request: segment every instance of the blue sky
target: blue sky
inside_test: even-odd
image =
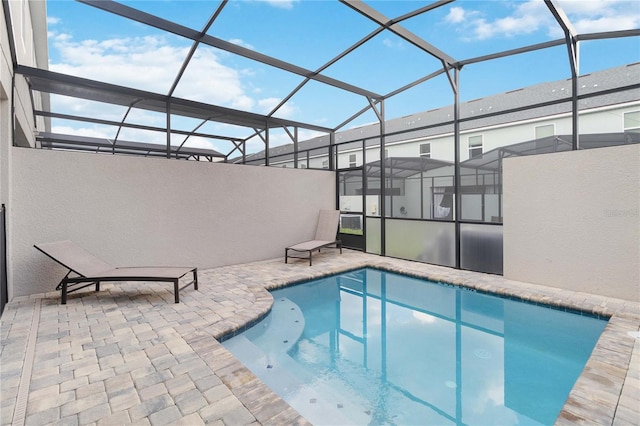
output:
[[[191,46],[190,41],[101,11],[86,5],[67,0],[47,0],[50,70],[166,94]],[[331,0],[231,0],[207,34],[311,70],[317,69],[376,28],[374,24],[346,6]],[[467,0],[455,2],[401,23],[404,27],[454,58],[460,60],[561,38],[562,33],[542,0],[500,1]],[[201,44],[175,91],[176,96],[259,113],[268,113],[302,81],[300,77]],[[384,32],[323,72],[329,76],[384,95],[440,68],[440,62],[391,33]],[[468,100],[570,76],[568,55],[564,46],[464,67],[461,73],[461,100]],[[276,116],[333,128],[366,105],[367,99],[316,83],[310,83],[279,110]],[[559,0],[578,34],[640,28],[640,2],[625,0]],[[634,38],[582,42],[580,46],[580,74],[640,61],[640,39]],[[445,76],[441,76],[387,101],[386,116],[392,118],[451,104],[454,98]],[[217,6],[215,1],[164,0],[125,1],[130,6],[200,31]],[[102,118],[121,120],[124,112],[123,108],[55,97],[52,101],[54,108],[68,112],[93,111]],[[113,137],[114,128],[56,120],[53,131],[100,137]],[[376,0],[368,3],[391,19],[431,2]],[[127,119],[132,122],[163,126],[165,121],[163,115],[134,110]],[[121,139],[163,141],[163,135],[126,130]],[[209,124],[199,130],[212,133],[247,135],[247,130]],[[230,147],[193,137],[187,144],[228,151]],[[172,120],[173,125],[189,130],[196,126],[196,121]],[[375,121],[374,115],[368,112],[350,125],[357,125]],[[274,144],[287,142],[286,135],[274,133],[271,138]],[[301,132],[301,139],[315,135],[311,132]],[[255,142],[252,148],[259,149],[261,143]]]

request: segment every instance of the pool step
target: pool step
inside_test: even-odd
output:
[[[323,418],[322,422],[316,422],[317,426],[330,425],[369,424],[371,417],[368,413],[363,412],[358,408],[364,403],[348,389],[344,388],[339,381],[335,383],[314,380],[307,370],[285,352],[279,351],[268,353],[248,339],[243,335],[237,335],[222,344],[241,362],[276,393],[289,403],[298,406],[297,410],[305,417],[316,418]]]
[[[283,352],[274,353],[266,351],[255,344],[243,335],[238,335],[222,343],[232,354],[248,368],[256,374],[261,376],[264,382],[274,389],[288,390],[297,389],[303,385],[302,381],[289,371],[284,364],[290,364],[295,362]]]
[[[245,336],[268,353],[288,353],[301,337],[305,327],[305,322],[304,317],[298,305],[286,297],[279,297],[274,300],[271,312],[266,319],[246,332]]]
[[[301,401],[299,412],[304,416],[325,419],[320,424],[336,425],[359,424],[368,424],[371,417],[366,413],[359,411],[355,402],[358,398],[351,390],[345,389],[338,383],[328,383],[334,380],[317,381],[306,368],[301,365],[288,354],[291,349],[301,338],[305,325],[304,317],[297,304],[285,297],[278,297],[274,301],[271,313],[265,320],[242,334],[226,340],[223,344],[236,358],[286,401]]]

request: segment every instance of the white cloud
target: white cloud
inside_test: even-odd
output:
[[[384,46],[394,49],[403,49],[405,46],[404,42],[400,40],[395,40],[388,38],[384,38],[382,42]]]
[[[491,20],[481,16],[479,12],[473,11],[465,11],[463,15],[473,17],[465,21],[463,25],[471,30],[474,39],[484,40],[496,37],[511,37],[524,34],[529,34],[537,31],[542,27],[550,22],[553,18],[543,2],[534,0],[531,0],[520,4],[516,7],[512,14],[508,16]]]
[[[63,134],[80,136],[91,137],[95,138],[112,140],[114,136],[111,132],[104,129],[100,129],[89,127],[77,127],[67,126],[53,125],[52,128],[52,133],[56,133]]]
[[[258,104],[260,108],[260,112],[264,114],[270,113],[282,100],[278,98],[272,97],[259,100]],[[289,118],[293,116],[297,110],[291,102],[288,102],[281,106],[275,114],[275,116],[283,118]]]
[[[51,45],[56,54],[51,57],[60,58],[50,63],[50,69],[57,72],[159,93],[168,92],[190,48],[190,44],[172,45],[163,37],[129,37],[100,40],[89,40],[75,41],[70,35],[53,31],[50,34]],[[281,101],[276,98],[258,99],[263,88],[253,85],[253,79],[258,74],[250,68],[235,69],[221,62],[226,56],[211,47],[200,45],[175,90],[175,96],[216,105],[263,113],[269,112]],[[126,108],[58,96],[54,105],[56,111],[101,118],[117,121],[122,119]],[[136,123],[164,127],[164,118],[146,114],[135,118]],[[290,104],[279,109],[278,117],[292,117],[298,110]]]
[[[51,64],[49,69],[58,72],[159,93],[167,93],[188,53],[190,45],[175,46],[170,44],[162,37],[138,37],[75,41],[69,35],[52,33],[52,45],[58,52],[60,60]],[[256,101],[246,94],[242,78],[254,75],[251,70],[237,70],[223,64],[214,50],[205,46],[200,46],[191,60],[173,95],[193,100],[240,109],[249,110],[254,107]]]
[[[110,39],[101,41],[93,40],[74,41],[72,37],[66,34],[52,34],[52,44],[60,57],[59,61],[50,63],[50,69],[58,72],[161,93],[167,91],[188,51],[188,47],[177,47],[168,45],[165,40],[159,37],[139,37]]]
[[[214,51],[207,48],[199,48],[196,52],[176,89],[174,95],[180,97],[223,106],[246,110],[252,110],[256,101],[246,94],[242,79],[247,74],[224,65],[220,63]]]
[[[70,97],[53,94],[50,96],[51,102],[52,110],[58,112],[62,112],[73,115],[92,117],[98,117],[105,120],[116,121],[121,121],[126,111],[126,107],[101,103]]]
[[[195,148],[210,149],[214,149],[219,150],[214,147],[212,142],[204,138],[196,136],[190,136],[186,141],[183,146],[186,147]],[[182,142],[184,140],[184,136],[181,136],[181,139],[173,141],[172,142],[175,146],[179,146]]]
[[[52,126],[52,132],[61,134],[96,138],[102,139],[106,142],[113,143],[115,136],[115,129],[111,129],[95,127],[78,127],[62,125]],[[154,132],[149,132],[138,129],[124,128],[117,139],[121,141],[135,141],[160,145],[166,145],[166,137],[164,133]],[[208,149],[214,149],[224,151],[229,149],[229,147],[219,146],[221,147],[215,147],[212,141],[196,136],[190,136],[183,145],[186,147]],[[185,136],[181,135],[174,135],[172,138],[172,146],[176,147],[183,143]]]
[[[292,9],[294,5],[298,0],[263,0],[264,2],[269,4],[275,7],[286,9]]]
[[[248,49],[255,50],[254,46],[250,44],[245,42],[242,39],[234,38],[227,41],[234,44],[240,46],[244,47]]]
[[[612,31],[634,29],[640,27],[640,7],[636,0],[603,0],[595,1],[573,0],[560,0],[559,3],[572,22],[572,24],[578,33],[587,33]]]
[[[326,133],[305,129],[300,129],[298,136],[298,139],[301,141],[308,140],[317,137],[324,136],[328,135]]]
[[[461,7],[452,7],[449,12],[447,16],[445,17],[445,21],[454,24],[462,22],[465,20],[465,11],[466,10]]]
[[[596,16],[610,14],[618,14],[619,9],[622,8],[626,9],[627,13],[631,13],[635,9],[636,13],[638,10],[638,5],[636,0],[599,0],[595,1],[575,0],[558,0],[558,2],[566,14],[576,14]]]
[[[466,40],[485,40],[501,37],[511,37],[543,31],[550,37],[557,38],[562,36],[562,30],[543,1],[529,0],[518,4],[509,15],[501,17],[491,17],[484,13],[476,10],[459,7],[452,7],[444,20],[450,24],[458,25]],[[578,33],[585,33],[631,29],[640,27],[640,14],[629,12],[638,9],[637,1],[623,0],[559,0],[561,7]]]
[[[602,32],[635,29],[640,27],[640,17],[637,15],[624,15],[626,16],[610,17],[601,17],[597,19],[581,19],[573,23],[573,25],[577,33],[585,33]]]

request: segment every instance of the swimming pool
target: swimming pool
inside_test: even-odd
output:
[[[328,424],[553,424],[605,325],[605,320],[516,301],[374,269],[366,268],[274,291],[274,306],[267,318],[242,334],[223,342],[224,346],[295,409],[315,425]]]

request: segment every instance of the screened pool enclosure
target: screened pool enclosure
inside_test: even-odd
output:
[[[602,147],[640,142],[640,29],[622,27],[600,32],[581,32],[572,22],[581,18],[568,1],[545,0],[538,2],[398,1],[316,1],[282,2],[281,7],[267,10],[266,3],[224,1],[167,3],[82,0],[77,2],[49,2],[48,14],[60,21],[82,18],[112,28],[135,27],[140,41],[145,37],[157,40],[157,55],[167,54],[170,43],[178,45],[181,60],[171,64],[171,79],[142,78],[138,86],[123,85],[122,80],[103,73],[101,79],[81,68],[60,66],[62,59],[50,60],[53,66],[37,68],[17,63],[14,39],[11,46],[15,72],[27,78],[37,125],[35,147],[264,166],[327,170],[336,175],[336,205],[342,212],[340,232],[344,245],[371,253],[496,274],[502,274],[502,162],[505,158]],[[490,43],[469,47],[463,39],[449,52],[436,46],[468,29],[463,21],[456,22],[453,32],[442,35],[441,27],[459,12],[477,7],[515,10],[529,3],[554,30],[506,37],[499,51]],[[224,98],[204,94],[204,86],[222,84],[210,93],[220,92],[229,77],[229,68],[205,66],[212,57],[250,75],[261,75],[273,86],[264,102],[250,102],[241,94]],[[616,41],[624,52],[613,68],[599,69],[591,46],[603,47]],[[257,26],[237,25],[248,14],[265,15]],[[50,50],[64,41],[51,19]],[[15,23],[20,17],[3,1],[5,16]],[[21,131],[14,131],[14,145],[29,145]],[[333,54],[313,53],[318,43],[331,47]],[[306,49],[285,42],[293,39],[306,41]],[[516,83],[508,82],[513,74],[527,76]],[[545,72],[550,69],[560,70],[558,79]],[[332,16],[333,24],[315,17]],[[91,126],[91,132],[78,130],[78,126]],[[487,71],[495,84],[486,84]]]

